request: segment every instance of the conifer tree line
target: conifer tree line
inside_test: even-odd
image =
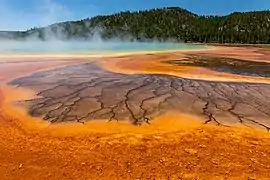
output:
[[[169,7],[167,8],[163,8],[140,11],[132,12],[128,11],[110,15],[98,16],[82,20],[59,23],[51,25],[47,27],[39,28],[35,28],[22,32],[16,32],[8,36],[11,38],[24,38],[34,36],[44,40],[54,37],[61,39],[86,39],[101,38],[105,40],[118,39],[130,41],[137,41],[160,40],[158,41],[173,40],[179,42],[219,43],[259,44],[270,44],[270,11],[241,12],[237,12],[224,16],[200,16],[179,7]],[[3,33],[0,33],[0,37],[4,37]]]

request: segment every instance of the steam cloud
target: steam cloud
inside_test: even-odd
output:
[[[87,41],[77,40],[67,40],[63,27],[59,26],[50,26],[43,29],[42,33],[47,41],[41,41],[39,35],[36,33],[31,34],[25,40],[0,40],[0,53],[32,52],[58,52],[81,51],[103,51],[119,49],[124,49],[131,44],[123,44],[123,39],[115,38],[105,42],[101,37],[102,31],[103,31],[102,27],[97,27],[89,31],[89,36]],[[58,22],[78,19],[68,8],[54,0],[41,0],[37,1],[33,0],[29,0],[28,3],[33,3],[30,5],[36,7],[28,10],[30,11],[21,11],[11,6],[13,0],[0,0],[0,31],[7,30],[25,30],[34,27],[43,27]],[[133,37],[125,33],[124,41],[132,41],[136,43],[137,40]],[[155,45],[158,40],[148,40],[152,43],[150,49],[154,50],[160,45]],[[92,17],[97,11],[97,7],[92,6],[89,11],[93,10]],[[70,30],[75,34],[81,30],[77,27],[73,29]],[[142,44],[135,48],[143,48]],[[146,44],[145,46],[146,50],[148,48]],[[174,41],[170,39],[169,42]],[[90,27],[90,24],[86,25]],[[125,28],[129,28],[127,25]]]
[[[0,31],[18,31],[16,30],[24,31],[31,28],[36,27],[44,27],[54,23],[69,20],[73,20],[77,19],[75,14],[62,4],[53,0],[29,0],[27,3],[32,5],[28,5],[30,9],[23,11],[11,5],[17,2],[13,0],[0,0]],[[22,41],[23,40],[0,40],[0,52],[3,53],[25,52],[34,51],[32,52],[41,51],[46,51],[51,52],[64,51],[72,49],[78,49],[96,48],[92,42],[81,42],[75,41],[69,42],[65,41],[65,35],[61,27],[57,27],[54,31],[50,28],[45,28],[42,32],[47,40],[46,42],[41,41],[37,34],[34,33]],[[94,33],[93,40],[96,43],[102,43],[100,36],[100,29],[96,29]],[[93,15],[97,12],[97,8],[91,5],[89,9],[90,15],[91,17],[91,10]]]

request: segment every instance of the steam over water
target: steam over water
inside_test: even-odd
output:
[[[106,52],[110,53],[115,52],[130,52],[151,51],[174,50],[182,50],[197,49],[201,49],[203,46],[192,45],[188,45],[181,43],[172,43],[166,42],[162,43],[158,42],[106,42],[100,41],[102,42],[96,41],[98,42],[90,41],[43,41],[45,42],[39,41],[0,41],[0,53],[12,53],[10,54],[19,53],[91,53],[100,52],[104,53]]]

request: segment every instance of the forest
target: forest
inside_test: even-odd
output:
[[[165,7],[167,8],[162,8],[133,12],[127,11],[109,15],[103,15],[76,21],[71,21],[53,24],[46,27],[36,27],[25,31],[11,32],[0,32],[0,39],[16,39],[37,38],[41,40],[46,40],[55,38],[63,40],[78,39],[85,40],[98,38],[104,40],[111,40],[142,41],[150,41],[154,40],[161,41],[169,41],[197,43],[223,43],[252,44],[270,44],[270,11],[239,12],[235,12],[225,16],[204,16],[195,14],[179,7]]]

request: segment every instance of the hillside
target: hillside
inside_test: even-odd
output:
[[[64,39],[84,39],[101,38],[107,40],[109,39],[136,40],[144,41],[149,40],[173,40],[183,42],[219,43],[233,43],[256,44],[270,44],[270,11],[247,12],[243,13],[238,12],[230,14],[226,16],[200,16],[179,7],[167,7],[169,8],[147,10],[134,12],[121,12],[113,15],[99,16],[78,21],[64,22],[51,25],[47,27],[30,29],[24,32],[0,32],[0,39],[22,39],[31,37],[46,40],[51,38]]]

